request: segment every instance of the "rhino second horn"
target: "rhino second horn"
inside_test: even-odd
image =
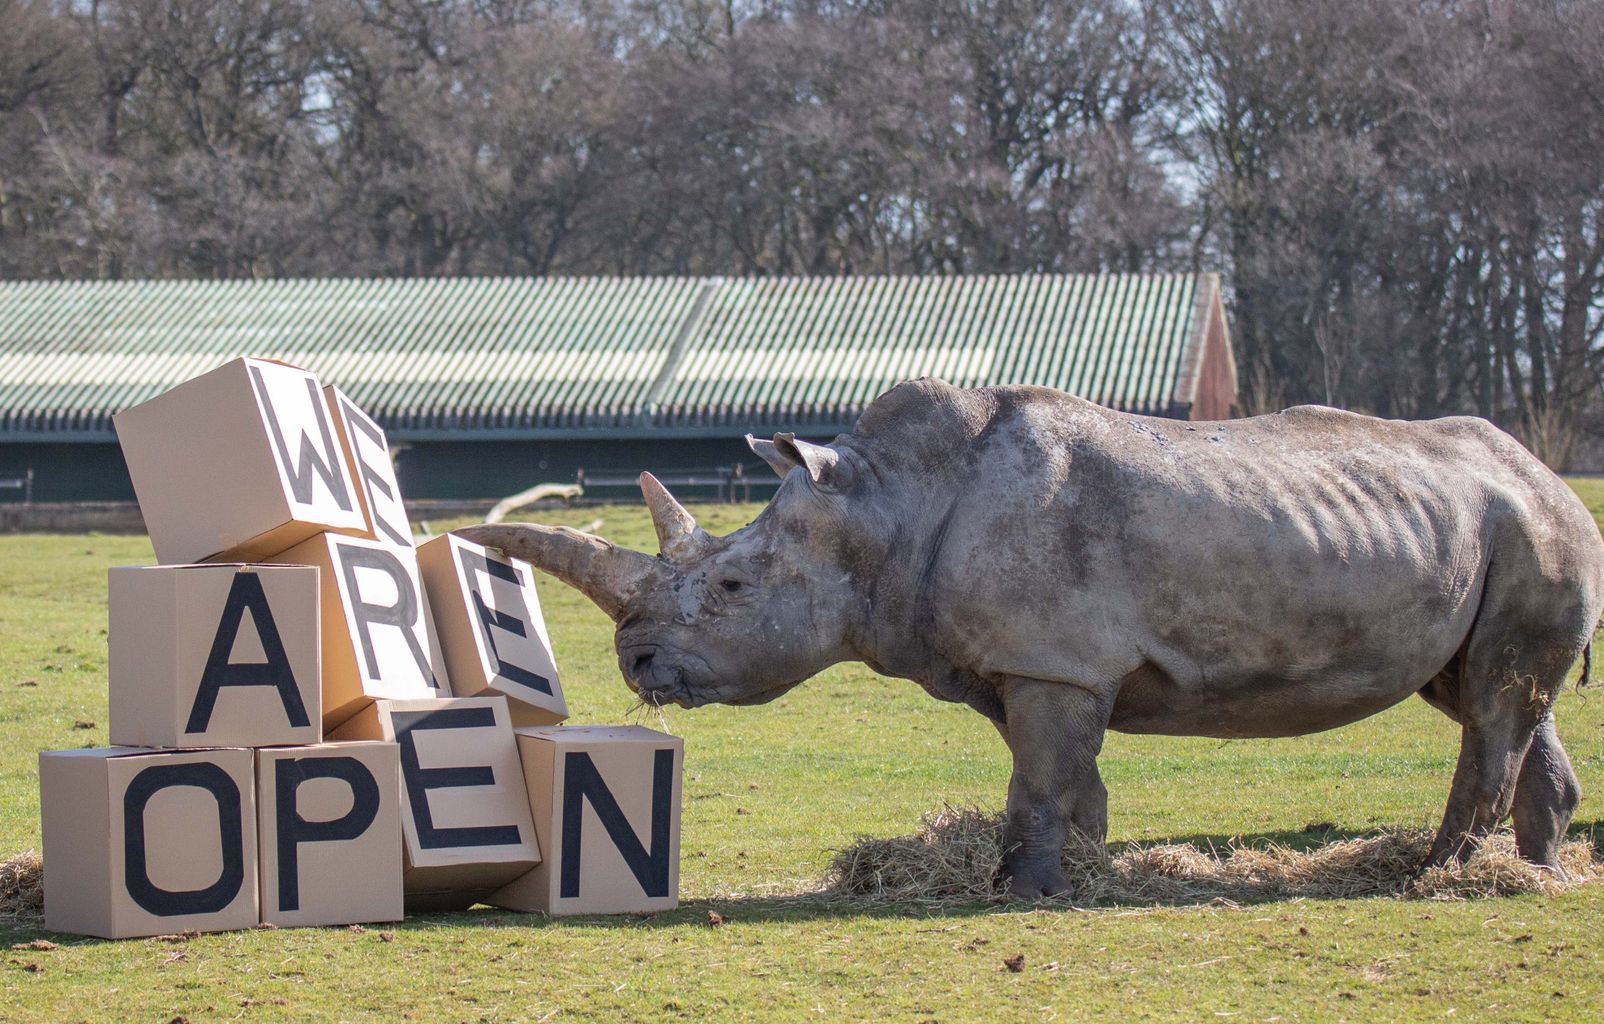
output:
[[[670,561],[683,562],[692,560],[699,556],[710,542],[712,538],[697,525],[691,513],[684,508],[650,472],[641,474],[639,480],[643,496],[650,511],[662,555]]]
[[[557,528],[534,524],[485,524],[457,529],[453,533],[475,543],[499,549],[512,556],[526,561],[582,592],[612,619],[617,620],[630,599],[660,570],[656,560],[643,553],[619,547],[601,538],[566,528]]]

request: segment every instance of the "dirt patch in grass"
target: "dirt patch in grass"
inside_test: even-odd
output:
[[[0,862],[0,919],[18,920],[35,918],[41,915],[43,907],[42,860],[36,851],[26,851]]]
[[[1570,879],[1566,883],[1516,856],[1512,835],[1504,831],[1485,840],[1464,864],[1420,871],[1434,835],[1430,829],[1389,829],[1367,836],[1332,841],[1303,851],[1272,842],[1204,849],[1191,844],[1129,845],[1116,852],[1073,836],[1062,856],[1072,889],[1053,901],[1074,905],[1115,904],[1197,904],[1219,901],[1241,902],[1296,898],[1338,899],[1379,896],[1448,900],[1552,892],[1591,880],[1601,872],[1590,840],[1570,840],[1561,848],[1561,863]],[[864,838],[835,855],[822,883],[825,896],[876,902],[960,903],[1001,899],[999,875],[1005,849],[1002,814],[951,807],[924,816],[916,833],[891,839]]]

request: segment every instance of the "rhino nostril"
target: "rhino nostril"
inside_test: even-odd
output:
[[[648,670],[653,660],[654,656],[651,652],[634,657],[631,667],[631,675],[638,681]]]

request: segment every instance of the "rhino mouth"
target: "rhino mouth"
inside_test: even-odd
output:
[[[740,706],[758,705],[770,702],[796,686],[802,680],[791,680],[756,691],[723,696],[728,688],[708,684],[692,686],[690,678],[713,679],[711,668],[700,658],[687,652],[671,651],[657,645],[635,645],[619,651],[619,663],[627,684],[645,704],[661,707],[671,704],[688,709],[716,703]]]
[[[658,707],[673,704],[689,709],[709,701],[694,694],[689,683],[682,658],[670,656],[664,649],[653,644],[628,647],[619,652],[619,663],[626,682],[643,702]]]

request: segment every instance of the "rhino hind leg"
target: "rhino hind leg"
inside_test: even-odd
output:
[[[1008,877],[1008,894],[1014,898],[1034,899],[1066,892],[1070,884],[1062,865],[1063,848],[1070,828],[1078,828],[1100,843],[1106,832],[1106,792],[1096,766],[1112,705],[1112,695],[1064,683],[1010,678],[1001,689],[1006,715],[1005,736],[1013,756],[1013,771],[1008,791],[1004,872]]]
[[[1568,757],[1558,738],[1553,717],[1549,714],[1538,724],[1520,771],[1512,809],[1517,849],[1521,856],[1552,871],[1563,880],[1565,873],[1558,859],[1558,853],[1581,795],[1581,788]]]
[[[1422,694],[1461,724],[1462,744],[1443,821],[1428,857],[1428,865],[1466,859],[1480,840],[1515,812],[1518,841],[1523,854],[1538,863],[1553,865],[1558,839],[1569,822],[1579,789],[1553,729],[1550,708],[1591,631],[1591,622],[1575,596],[1553,587],[1523,585],[1508,579],[1489,578],[1480,612],[1459,660],[1457,687],[1435,682]]]
[[[1108,825],[1107,790],[1101,779],[1095,760],[1089,767],[1089,775],[1075,791],[1075,800],[1070,815],[1070,826],[1079,832],[1088,842],[1100,846],[1106,842]]]
[[[1483,721],[1462,726],[1462,745],[1444,817],[1427,859],[1429,865],[1438,865],[1465,860],[1474,850],[1480,839],[1490,833],[1510,814],[1519,769],[1532,735],[1531,725],[1522,729],[1518,714],[1505,721]]]

